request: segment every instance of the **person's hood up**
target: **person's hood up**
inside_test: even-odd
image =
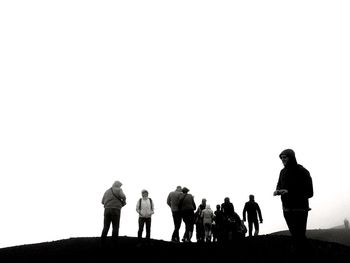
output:
[[[122,185],[123,184],[119,181],[115,181],[112,187],[113,188],[120,188]]]
[[[285,156],[289,157],[289,161],[288,166],[292,166],[297,165],[297,161],[295,156],[295,152],[291,149],[287,149],[283,150],[280,154],[279,157],[280,159],[282,155],[287,155]]]

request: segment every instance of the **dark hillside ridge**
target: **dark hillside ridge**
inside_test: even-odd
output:
[[[139,245],[137,239],[133,237],[121,237],[117,247],[113,247],[109,238],[107,247],[103,249],[100,245],[100,239],[96,237],[74,238],[50,242],[4,248],[0,249],[0,263],[11,262],[91,262],[163,262],[163,263],[174,262],[182,263],[187,262],[198,262],[202,263],[211,262],[219,263],[224,262],[267,262],[271,263],[276,262],[296,262],[301,261],[310,263],[311,262],[350,262],[350,247],[335,243],[316,240],[308,240],[307,250],[301,252],[293,244],[292,240],[289,236],[275,235],[264,235],[255,237],[245,238],[228,244],[208,243],[201,244],[197,243],[175,243],[159,240],[151,240],[152,244],[145,244]]]
[[[332,229],[319,229],[307,230],[306,233],[307,237],[311,239],[315,239],[324,241],[340,243],[341,244],[346,245],[350,247],[350,230],[344,228],[340,229],[334,228],[330,228]],[[273,233],[270,235],[283,235],[290,236],[290,235],[289,231],[280,231],[278,232]]]

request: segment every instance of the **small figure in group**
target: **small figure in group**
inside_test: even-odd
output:
[[[138,240],[141,241],[144,227],[145,224],[146,226],[146,240],[148,241],[150,240],[151,228],[151,217],[154,213],[154,205],[152,199],[148,197],[149,194],[147,190],[142,190],[141,195],[142,193],[142,198],[139,199],[136,205],[136,210],[139,215],[138,224],[139,222],[138,235]]]
[[[102,245],[105,245],[107,236],[111,222],[112,224],[112,238],[113,244],[117,244],[119,233],[119,225],[120,221],[121,209],[126,203],[126,196],[121,188],[122,184],[120,181],[115,181],[111,188],[107,189],[102,198],[102,203],[104,206],[104,225],[103,230],[101,236],[101,241]]]
[[[209,204],[207,204],[205,209],[202,210],[201,215],[201,216],[203,223],[204,230],[205,236],[204,238],[205,242],[211,242],[212,232],[212,227],[214,215],[213,211],[211,209]]]
[[[170,192],[167,198],[167,203],[168,205],[171,209],[174,225],[174,230],[172,236],[171,241],[176,242],[180,242],[179,231],[181,226],[182,220],[181,212],[179,208],[179,203],[180,197],[182,194],[182,190],[181,186],[177,186],[175,191]]]
[[[235,213],[233,204],[230,201],[229,197],[225,197],[227,198],[224,198],[224,203],[221,204],[221,210],[223,214],[224,221],[223,234],[223,240],[226,241],[232,240],[234,236],[235,229],[236,213]]]
[[[196,236],[197,242],[204,242],[205,235],[205,231],[203,222],[203,218],[201,216],[202,211],[206,208],[206,201],[208,201],[204,198],[203,198],[201,203],[198,207],[196,212],[195,213],[195,218],[196,232]]]
[[[214,213],[213,232],[213,242],[222,242],[223,238],[223,234],[224,220],[223,211],[222,213],[220,204],[217,204],[216,206],[216,210]]]
[[[185,187],[182,190],[183,193],[181,197],[180,196],[179,206],[185,226],[185,232],[183,238],[183,242],[191,242],[191,240],[193,233],[194,225],[194,221],[195,215],[194,217],[194,212],[196,209],[196,205],[194,199],[192,195],[188,193],[189,189]]]
[[[306,238],[305,234],[306,230],[308,214],[309,210],[311,210],[309,206],[309,200],[313,195],[313,186],[311,177],[309,171],[299,164],[297,162],[294,151],[290,149],[283,150],[279,156],[284,166],[280,173],[276,189],[273,195],[280,195],[283,209],[283,214],[290,232],[292,236],[298,243],[302,243]]]
[[[254,236],[257,236],[259,233],[259,222],[260,221],[261,224],[263,221],[260,208],[258,204],[259,203],[256,203],[254,199],[254,195],[249,195],[249,201],[245,203],[245,205],[243,211],[243,220],[245,223],[246,219],[246,214],[248,214],[248,222],[249,236],[252,236],[252,232],[253,224],[255,229],[254,233]],[[259,219],[259,221],[258,222],[258,217]]]
[[[347,218],[344,219],[344,223],[345,229],[347,229],[348,231],[349,227],[349,222]]]

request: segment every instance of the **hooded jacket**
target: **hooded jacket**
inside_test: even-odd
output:
[[[285,155],[289,157],[289,161],[285,167],[280,171],[279,179],[277,185],[276,190],[287,189],[288,193],[282,195],[281,198],[284,211],[285,210],[295,209],[310,210],[309,205],[308,199],[313,196],[313,189],[312,180],[309,171],[299,164],[297,162],[294,151],[290,149],[286,149],[279,156]]]
[[[121,190],[122,183],[119,181],[115,181],[111,188],[107,190],[106,191],[102,199],[102,203],[104,206],[104,208],[114,208],[121,209],[123,205],[121,199],[125,201],[126,201],[126,197],[122,189]]]

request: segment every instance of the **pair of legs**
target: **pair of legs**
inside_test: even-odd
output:
[[[177,242],[179,242],[180,241],[179,232],[181,226],[182,220],[181,212],[179,211],[173,211],[172,213],[174,224],[174,229],[171,240]]]
[[[253,225],[255,230],[254,232],[254,236],[257,236],[259,233],[259,224],[258,219],[249,219],[248,217],[248,226],[249,236],[252,236],[253,229]]]
[[[212,224],[210,223],[206,223],[204,224],[205,240],[207,242],[211,242],[212,232]]]
[[[205,236],[205,230],[203,222],[202,218],[201,220],[200,218],[196,224],[196,236],[197,242],[204,242]]]
[[[120,220],[121,210],[116,208],[105,208],[104,213],[104,225],[103,230],[101,236],[101,240],[103,244],[105,244],[110,225],[112,222],[112,239],[115,243],[117,241],[119,234],[119,226]]]
[[[194,226],[194,214],[193,210],[186,210],[188,211],[183,211],[183,220],[185,224],[185,232],[183,237],[183,241],[186,242],[190,242],[192,237]]]
[[[140,239],[142,238],[143,228],[144,230],[144,225],[146,225],[146,239],[148,240],[150,239],[151,227],[151,218],[149,217],[150,218],[139,217],[139,222],[138,220],[139,225],[138,234],[138,239]]]
[[[301,241],[305,239],[306,237],[305,235],[307,223],[308,213],[308,211],[284,211],[283,213],[290,232],[293,238],[297,241]]]

